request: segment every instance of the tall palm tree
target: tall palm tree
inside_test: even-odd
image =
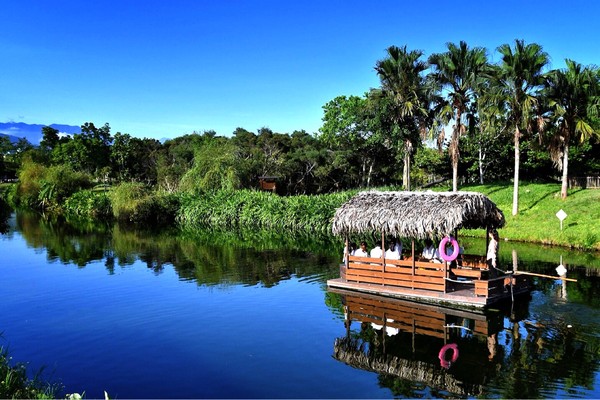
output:
[[[523,132],[531,132],[538,102],[539,91],[543,82],[543,70],[549,62],[548,54],[544,52],[541,46],[535,43],[525,45],[524,41],[517,39],[512,49],[507,43],[500,46],[496,49],[501,55],[501,60],[497,70],[496,80],[497,88],[504,99],[507,112],[507,122],[514,131],[514,182],[512,216],[516,215],[518,211],[518,201],[520,154],[520,139]]]
[[[591,67],[584,67],[572,60],[565,59],[566,68],[561,70],[554,70],[547,74],[545,93],[548,98],[552,116],[557,128],[550,144],[550,151],[551,157],[555,163],[562,171],[561,198],[565,199],[567,195],[568,177],[568,161],[570,141],[577,138],[581,142],[588,140],[594,135],[600,136],[598,131],[594,129],[590,123],[589,116],[597,117],[600,110],[599,95],[598,69]]]
[[[448,50],[443,53],[436,53],[431,55],[428,60],[433,69],[431,77],[438,85],[440,92],[445,93],[455,121],[449,146],[449,152],[452,164],[453,191],[458,191],[458,185],[459,139],[466,131],[463,119],[471,104],[475,101],[477,82],[488,65],[485,48],[480,47],[470,48],[463,40],[458,45],[451,43],[446,44]]]
[[[425,81],[423,73],[427,68],[427,63],[421,60],[423,52],[419,50],[408,51],[406,47],[390,46],[387,50],[387,57],[377,62],[375,68],[382,84],[381,93],[389,99],[392,106],[392,120],[396,127],[391,133],[403,142],[404,161],[403,185],[406,190],[410,190],[410,169],[412,152],[419,139],[419,133],[426,132],[426,126],[429,115],[429,111]]]

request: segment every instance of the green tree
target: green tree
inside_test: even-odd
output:
[[[229,139],[221,137],[208,140],[196,151],[192,168],[188,170],[182,178],[180,186],[181,190],[191,193],[197,193],[202,191],[229,190],[238,189],[240,186],[240,180],[237,174],[237,168],[238,160],[236,147]]]
[[[380,147],[380,137],[376,136],[369,126],[367,115],[368,99],[364,97],[352,96],[338,96],[323,106],[324,111],[323,124],[320,130],[319,139],[325,143],[331,151],[337,154],[334,161],[342,175],[336,183],[337,186],[370,187]],[[348,183],[339,184],[339,181]]]
[[[13,146],[10,140],[7,136],[0,135],[0,178],[4,178],[6,175],[6,169],[5,160],[13,148]]]
[[[466,125],[462,122],[465,118],[472,123],[475,118],[465,115],[475,100],[478,82],[488,66],[486,50],[481,47],[469,48],[465,41],[460,41],[459,45],[452,43],[447,43],[447,52],[432,54],[428,60],[433,70],[431,76],[438,85],[440,93],[444,93],[450,106],[453,110],[454,124],[449,147],[449,154],[451,158],[452,167],[453,191],[458,191],[458,165],[460,156],[459,147],[460,137],[466,133]]]
[[[41,131],[42,131],[42,139],[40,143],[40,148],[44,151],[51,152],[59,143],[60,139],[58,130],[49,126],[44,126]]]
[[[545,93],[548,98],[551,109],[551,117],[556,127],[555,132],[550,143],[550,151],[552,159],[562,172],[561,198],[567,198],[569,151],[571,142],[577,138],[580,143],[587,142],[594,136],[599,136],[599,131],[593,127],[591,117],[597,116],[600,108],[598,73],[597,69],[592,67],[584,67],[572,60],[565,59],[566,68],[552,71],[547,75]]]
[[[162,145],[157,158],[157,181],[161,189],[169,193],[177,191],[182,177],[192,166],[194,162],[194,154],[208,138],[197,133],[193,133],[172,139],[167,141]]]
[[[404,162],[403,185],[406,190],[410,190],[410,175],[411,157],[415,147],[420,143],[419,134],[425,134],[429,121],[429,96],[423,73],[427,68],[427,64],[420,59],[424,52],[417,50],[408,51],[406,46],[401,47],[391,46],[387,50],[387,57],[377,62],[375,68],[380,79],[382,87],[381,93],[389,99],[393,110],[391,115],[397,129],[390,133],[398,135],[396,139],[399,143],[403,143]]]
[[[112,171],[119,181],[133,180],[150,184],[155,184],[157,180],[157,161],[159,152],[161,148],[160,142],[154,139],[141,139],[133,137],[128,134],[124,134],[117,132],[114,137],[110,157]]]
[[[548,55],[539,44],[533,43],[526,45],[523,40],[516,39],[513,49],[509,44],[504,44],[498,47],[497,51],[501,54],[501,60],[495,75],[496,93],[502,97],[507,111],[507,123],[514,133],[514,182],[512,215],[517,215],[518,211],[519,189],[520,139],[524,132],[531,132],[534,128],[534,124],[539,93],[543,82],[543,70],[549,62]]]

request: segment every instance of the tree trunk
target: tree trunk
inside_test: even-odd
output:
[[[410,191],[410,176],[411,158],[412,144],[409,139],[405,141],[404,152],[405,150],[404,156],[403,179],[403,187],[405,191]]]
[[[454,127],[450,144],[450,153],[452,166],[453,186],[453,192],[458,192],[458,163],[459,155],[458,151],[459,143],[459,137],[461,130],[461,110],[457,109],[457,115],[455,125]]]
[[[482,186],[484,183],[484,179],[483,162],[484,158],[483,154],[482,145],[480,141],[479,144],[478,158],[479,174],[479,181]]]
[[[514,177],[513,200],[512,215],[515,216],[518,212],[518,206],[519,192],[518,194],[519,186],[519,177],[520,155],[520,150],[519,146],[520,132],[518,126],[515,128],[514,145]]]
[[[567,141],[565,141],[564,151],[563,158],[563,164],[561,192],[561,197],[563,200],[567,198],[568,180],[568,159],[569,145]]]
[[[405,161],[406,167],[406,182],[405,187],[407,191],[411,191],[411,176],[410,172],[411,166],[411,154],[407,152]]]
[[[361,181],[360,185],[361,187],[365,187],[366,168],[366,160],[363,156],[362,166]]]

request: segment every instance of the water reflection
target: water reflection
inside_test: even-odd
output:
[[[145,397],[282,397],[285,393],[302,397],[381,397],[400,396],[425,398],[467,396],[513,398],[600,397],[596,385],[600,355],[600,295],[596,260],[586,264],[586,256],[561,249],[545,249],[540,253],[535,245],[501,244],[501,259],[511,264],[514,253],[519,270],[554,275],[561,256],[571,282],[534,277],[535,287],[530,300],[515,308],[476,314],[402,304],[386,304],[385,300],[325,291],[325,281],[337,275],[341,244],[328,238],[291,237],[280,233],[143,231],[113,225],[67,224],[20,212],[4,219],[3,252],[24,249],[37,255],[23,269],[13,254],[14,266],[5,262],[7,283],[3,287],[2,331],[8,332],[21,359],[46,365],[61,364],[58,374],[87,389],[97,381],[120,389],[114,392]],[[201,369],[217,371],[199,385],[196,377],[181,379]],[[443,346],[456,344],[457,353],[451,347],[440,355]],[[148,270],[161,278],[147,280]],[[147,348],[157,350],[149,362]],[[197,290],[187,283],[211,287]],[[232,381],[244,388],[234,392]],[[81,368],[72,368],[72,360],[76,359]],[[156,346],[157,338],[168,345]],[[52,268],[56,263],[69,268]],[[211,290],[225,285],[228,290]]]
[[[193,231],[166,230],[156,231],[142,230],[120,225],[104,225],[76,224],[42,218],[35,213],[17,212],[14,229],[19,231],[29,246],[36,249],[45,249],[48,261],[76,265],[81,268],[93,262],[102,261],[111,275],[119,268],[125,268],[140,260],[157,274],[162,273],[166,265],[172,265],[182,280],[194,281],[201,285],[225,285],[236,284],[273,286],[282,280],[289,279],[292,274],[299,277],[329,277],[335,275],[337,267],[333,259],[331,241],[316,241],[312,238],[299,236],[291,237],[273,233],[243,232]]]
[[[412,398],[466,396],[514,398],[549,398],[564,397],[566,393],[574,397],[586,397],[585,392],[594,386],[600,339],[584,325],[566,323],[562,310],[538,309],[531,315],[529,302],[520,302],[516,308],[481,313],[465,312],[382,297],[339,290],[331,290],[340,294],[345,316],[346,335],[335,340],[333,357],[355,368],[378,373],[380,386],[389,388],[395,396],[404,396]]]
[[[498,334],[503,328],[503,314],[496,312],[486,314],[461,311],[370,295],[334,290],[342,295],[345,314],[346,336],[336,339],[334,347],[334,358],[351,366],[380,373],[380,383],[392,390],[395,396],[420,397],[418,391],[424,384],[439,395],[445,392],[461,396],[477,396],[484,393],[485,384],[495,372],[504,353],[503,347],[498,345]],[[353,327],[353,323],[358,323],[358,327]]]

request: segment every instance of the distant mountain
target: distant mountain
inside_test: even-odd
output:
[[[52,124],[48,125],[40,124],[29,124],[21,122],[13,122],[1,123],[0,121],[0,135],[8,136],[13,143],[22,138],[26,138],[32,145],[38,145],[42,139],[42,128],[45,126],[49,126],[64,134],[68,134],[70,135],[81,132],[81,127],[61,124]]]
[[[14,136],[9,135],[1,133],[0,134],[0,139],[1,137],[5,137],[9,138],[10,142],[14,144],[15,143],[17,143],[20,138],[18,138]]]

